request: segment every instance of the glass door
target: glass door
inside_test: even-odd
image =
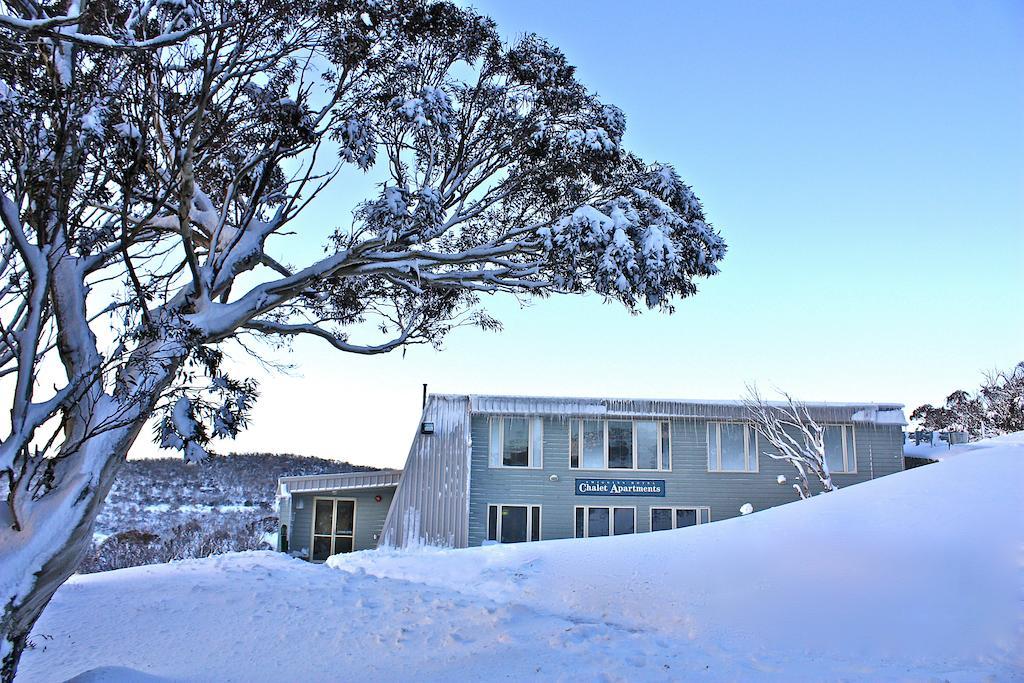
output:
[[[351,500],[319,498],[315,500],[314,510],[312,552],[310,559],[315,562],[325,561],[329,555],[352,552],[354,545],[354,529],[355,501]]]

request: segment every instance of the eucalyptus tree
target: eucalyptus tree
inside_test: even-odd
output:
[[[421,0],[122,0],[5,0],[0,15],[0,271],[0,386],[9,396],[10,420],[0,451],[4,504],[0,512],[0,642],[3,678],[11,681],[33,623],[88,548],[95,516],[120,466],[149,418],[159,416],[159,441],[194,462],[207,456],[211,438],[232,437],[245,426],[257,387],[225,372],[225,343],[252,338],[318,337],[345,353],[375,354],[415,344],[437,344],[456,324],[499,325],[481,306],[483,295],[506,292],[522,296],[593,292],[627,306],[671,311],[674,300],[694,294],[697,279],[715,274],[726,245],[706,220],[699,200],[668,164],[646,163],[624,148],[625,115],[586,89],[561,51],[535,35],[504,43],[491,19],[447,3]],[[367,170],[383,179],[346,220],[326,227],[302,212]],[[323,257],[293,267],[281,256],[289,241],[320,241]]]

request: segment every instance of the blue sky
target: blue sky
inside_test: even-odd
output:
[[[703,283],[698,295],[681,303],[675,315],[631,315],[596,298],[555,298],[521,308],[513,299],[497,297],[487,305],[507,326],[501,334],[458,329],[440,352],[422,348],[371,358],[342,355],[311,339],[278,358],[297,365],[293,375],[261,375],[264,391],[251,430],[229,449],[290,451],[386,466],[400,466],[417,422],[421,382],[440,392],[710,398],[738,398],[747,382],[780,387],[808,400],[938,402],[954,387],[975,388],[983,370],[1024,361],[1024,5],[1018,2],[921,3],[785,2],[476,2],[509,37],[537,31],[566,52],[583,82],[628,114],[627,146],[649,160],[672,162],[704,201],[706,213],[730,245],[719,276]],[[366,181],[350,175],[306,217],[325,233],[353,204]]]

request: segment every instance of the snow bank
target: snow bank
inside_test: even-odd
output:
[[[1014,680],[1024,675],[1024,496],[1024,437],[976,443],[962,456],[789,505],[710,525],[643,535],[459,550],[373,551],[332,558],[325,568],[270,553],[246,553],[76,577],[61,590],[37,626],[18,681],[58,681],[88,671],[91,680],[184,680],[265,681],[300,680],[675,680]]]

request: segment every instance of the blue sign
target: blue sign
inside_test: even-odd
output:
[[[632,496],[665,497],[665,480],[610,479],[575,479],[575,494],[593,496]]]

